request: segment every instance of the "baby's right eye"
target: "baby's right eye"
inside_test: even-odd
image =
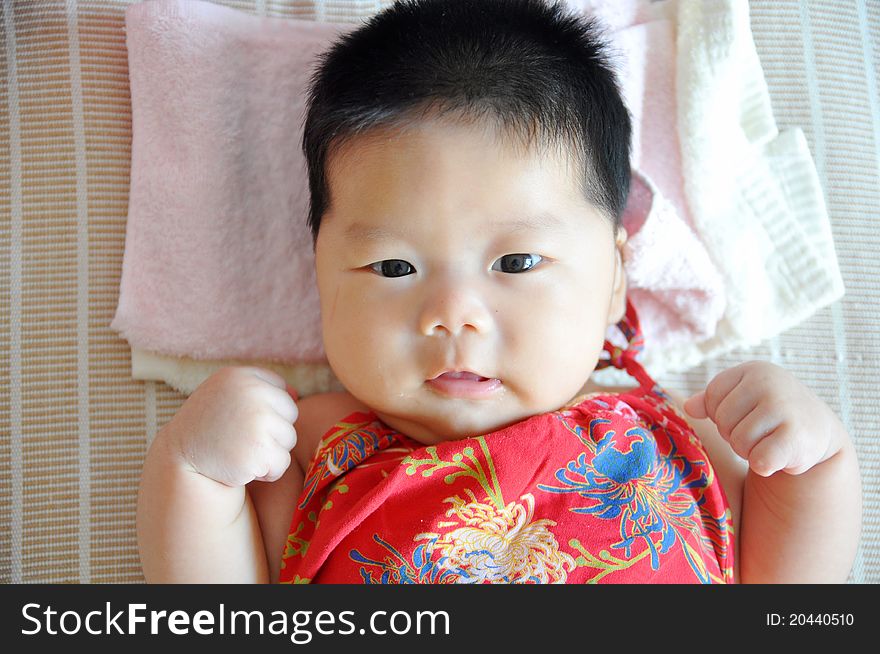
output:
[[[405,276],[414,273],[415,269],[407,262],[402,260],[392,259],[370,264],[370,268],[379,274],[383,276],[392,278]]]

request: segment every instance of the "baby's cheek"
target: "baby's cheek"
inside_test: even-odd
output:
[[[400,361],[400,354],[406,351],[401,342],[401,329],[377,312],[343,312],[338,310],[334,321],[325,329],[325,350],[335,374],[347,389],[363,399],[368,395],[373,396],[388,392],[389,385],[396,376],[394,368],[395,362]]]
[[[351,377],[350,368],[363,366],[359,358],[365,350],[369,339],[369,330],[364,328],[355,307],[346,301],[345,293],[340,293],[334,311],[325,315],[323,321],[323,342],[326,355],[333,371],[343,384],[348,386],[347,377]]]
[[[596,338],[571,315],[546,312],[542,314],[536,314],[508,342],[509,348],[505,354],[509,370],[519,382],[528,402],[545,410],[553,410],[570,399],[583,386],[596,364],[601,343],[595,344]]]

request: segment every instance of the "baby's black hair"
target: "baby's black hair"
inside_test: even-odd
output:
[[[605,213],[613,223],[616,235],[629,192],[631,124],[595,20],[570,11],[563,3],[540,0],[400,0],[339,39],[319,56],[317,67],[311,78],[302,144],[308,167],[310,195],[309,225],[315,244],[322,217],[331,203],[326,166],[329,155],[354,138],[376,128],[403,128],[425,118],[432,111],[469,121],[485,120],[526,147],[554,145],[573,158],[584,198]]]

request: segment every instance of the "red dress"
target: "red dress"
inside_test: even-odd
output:
[[[733,536],[730,510],[723,490],[696,435],[635,358],[643,345],[635,310],[628,301],[626,315],[618,325],[629,343],[625,350],[604,342],[610,357],[599,364],[626,369],[641,385],[622,394],[596,393],[580,396],[557,411],[535,416],[489,434],[425,446],[386,426],[371,412],[356,412],[343,418],[325,433],[307,472],[282,555],[281,583],[725,583],[733,581]]]

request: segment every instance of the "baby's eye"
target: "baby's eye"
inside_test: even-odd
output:
[[[501,272],[518,273],[532,268],[543,259],[541,256],[536,254],[526,254],[521,253],[517,254],[511,254],[505,255],[499,259],[495,264],[501,262]],[[493,265],[493,270],[499,269]]]
[[[371,268],[382,276],[391,278],[405,276],[416,271],[408,262],[402,260],[392,259],[369,264]]]

